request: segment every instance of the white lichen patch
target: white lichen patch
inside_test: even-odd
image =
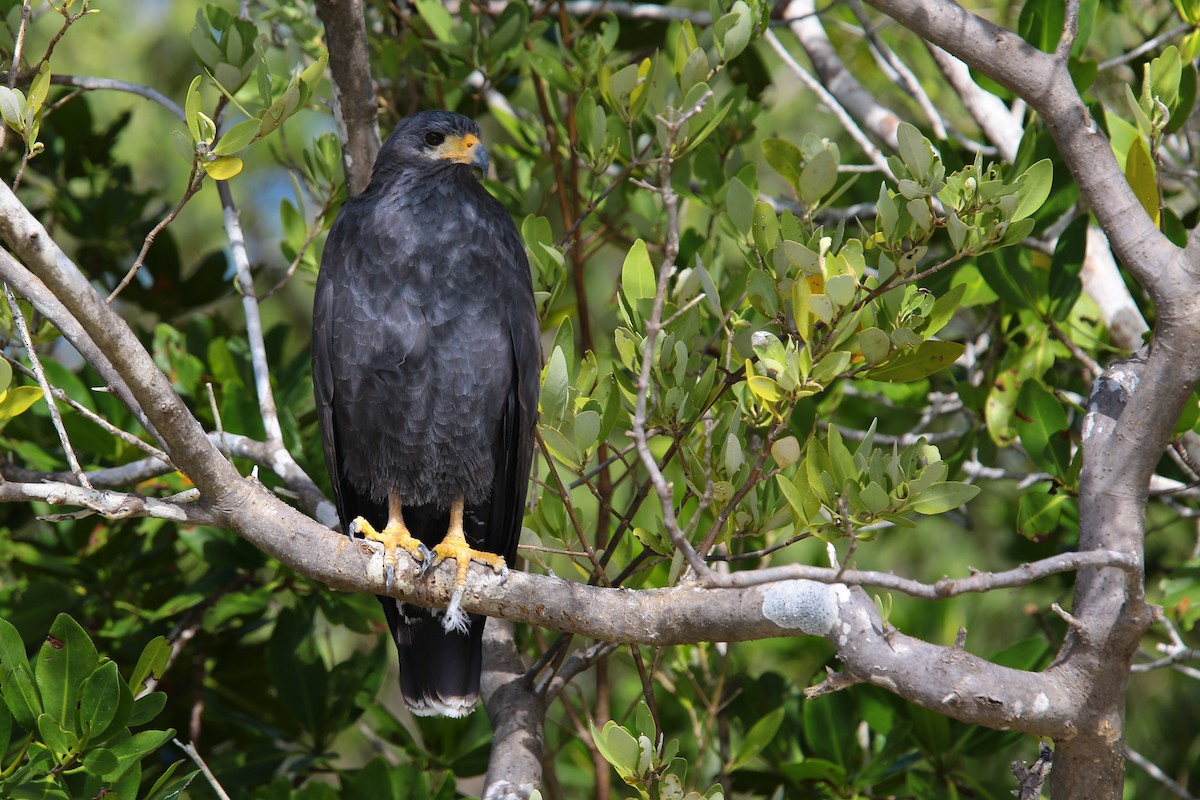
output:
[[[807,580],[791,580],[774,583],[765,590],[762,609],[764,616],[782,628],[799,631],[809,635],[826,636],[837,622],[838,590],[846,591],[843,585],[830,585]]]
[[[1038,693],[1033,704],[1033,713],[1043,713],[1050,709],[1050,703],[1049,699],[1045,693]]]

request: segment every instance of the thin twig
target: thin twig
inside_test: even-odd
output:
[[[83,487],[92,488],[73,450],[50,386],[43,370],[25,319],[15,296],[6,282],[3,288],[16,328],[29,357],[31,367],[37,381],[43,392],[52,421],[72,472]]]
[[[1079,22],[1080,0],[1068,0],[1065,4],[1063,28],[1055,52],[1055,57],[1059,59],[1065,63],[1068,59],[1078,36]]]
[[[132,434],[114,425],[85,406],[72,398],[63,390],[56,386],[50,386],[51,390],[55,398],[68,404],[76,413],[92,422],[110,434],[160,460],[165,464],[170,464],[169,457],[162,450]],[[33,371],[14,359],[1,352],[0,358],[4,358],[17,370],[28,377],[37,379]]]
[[[1188,23],[1182,23],[1158,36],[1152,38],[1135,48],[1120,56],[1100,62],[1096,68],[1100,72],[1111,69],[1137,59],[1146,53],[1155,51],[1166,42],[1184,35],[1193,29]]]
[[[236,272],[236,282],[241,295],[257,395],[266,438],[269,443],[282,443],[283,439],[276,405],[270,383],[269,367],[258,304],[255,296],[248,255],[236,205],[227,181],[221,181],[217,184],[223,211],[224,226],[230,245],[230,253]]]
[[[981,593],[1000,589],[1021,587],[1051,575],[1089,568],[1113,567],[1134,575],[1140,575],[1140,559],[1132,554],[1109,550],[1093,550],[1058,554],[1002,572],[973,572],[969,577],[957,579],[945,577],[934,583],[925,583],[886,572],[866,570],[841,570],[798,564],[721,574],[711,571],[704,584],[712,588],[739,588],[787,580],[809,580],[822,583],[870,586],[892,590],[924,599],[943,599],[967,593]]]
[[[149,250],[159,233],[167,227],[178,215],[184,206],[196,193],[202,186],[205,174],[201,168],[199,158],[194,158],[188,180],[188,187],[176,205],[146,236],[142,247],[133,264],[120,282],[106,298],[106,302],[111,303],[128,285],[142,267]]]
[[[133,94],[148,99],[166,109],[174,116],[181,121],[186,121],[186,116],[183,108],[170,98],[150,87],[113,79],[90,76],[60,75],[55,73],[51,78],[51,84],[69,86],[85,90],[114,90]]]
[[[1197,800],[1196,796],[1191,793],[1183,786],[1171,778],[1160,768],[1139,752],[1126,745],[1125,755],[1128,760],[1139,767],[1148,774],[1151,778],[1159,783],[1174,796],[1183,800]]]
[[[182,749],[196,765],[200,770],[220,800],[231,800],[230,796],[226,792],[194,746],[190,743],[183,743],[178,738],[174,738],[172,742]]]
[[[767,30],[763,35],[763,39],[773,48],[793,74],[803,82],[834,115],[840,124],[851,136],[869,158],[878,170],[890,179],[895,179],[880,149],[874,145],[830,92],[806,70],[797,61],[786,49],[772,30]]]
[[[631,435],[636,443],[638,455],[648,472],[662,506],[665,527],[674,545],[698,577],[704,578],[712,571],[688,541],[680,528],[675,514],[673,492],[649,447],[646,430],[647,410],[651,376],[654,362],[654,345],[662,326],[662,317],[669,282],[674,273],[680,244],[678,198],[671,185],[672,153],[679,130],[686,121],[700,111],[713,94],[710,89],[694,107],[676,116],[672,114],[670,119],[659,117],[667,132],[659,165],[659,191],[667,217],[667,237],[664,249],[664,259],[660,269],[651,314],[645,325],[646,336],[641,367],[637,382],[637,397]]]

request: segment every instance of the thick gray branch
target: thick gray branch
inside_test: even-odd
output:
[[[545,716],[545,701],[535,689],[517,650],[512,622],[492,618],[487,624],[484,634],[483,672],[481,678],[481,692],[484,704],[493,725],[493,744],[485,783],[484,800],[525,800],[541,782]]]
[[[364,190],[368,184],[376,155],[381,145],[377,119],[376,97],[370,65],[363,0],[316,0],[316,11],[325,28],[332,79],[335,116],[343,149],[343,163],[349,195],[354,195]]]

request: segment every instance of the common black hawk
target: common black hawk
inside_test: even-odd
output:
[[[427,568],[447,558],[457,560],[456,590],[444,615],[380,596],[400,656],[402,696],[415,715],[463,716],[473,711],[479,691],[484,618],[462,612],[459,603],[471,559],[504,570],[515,559],[532,457],[540,368],[539,327],[523,243],[507,211],[477,180],[473,170],[489,165],[476,123],[463,115],[445,111],[425,111],[403,119],[381,148],[367,190],[345,202],[327,238],[316,288],[312,344],[313,376],[320,428],[343,531],[384,543],[387,585],[394,575],[397,548],[405,548]]]

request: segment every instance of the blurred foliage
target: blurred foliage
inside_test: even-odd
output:
[[[827,543],[856,565],[928,579],[1049,556],[1073,546],[1078,520],[1079,437],[1089,377],[1077,354],[1104,361],[1117,355],[1094,305],[1080,290],[1088,217],[1044,127],[1030,121],[1012,165],[972,144],[978,134],[911,35],[882,31],[959,133],[932,141],[918,107],[863,54],[852,9],[839,4],[822,13],[832,37],[868,88],[907,117],[883,178],[762,42],[772,5],[761,0],[711,3],[690,22],[571,16],[542,6],[379,2],[366,4],[384,130],[416,108],[449,107],[480,119],[496,171],[485,183],[521,224],[546,332],[538,473],[521,549],[527,568],[630,589],[673,584],[684,568],[629,437],[644,368],[651,447],[674,491],[673,513],[692,545],[731,570],[789,563],[825,564]],[[15,797],[94,797],[102,784],[124,799],[214,796],[170,738],[193,741],[234,798],[451,798],[476,794],[491,742],[487,719],[414,719],[400,711],[392,649],[374,599],[336,594],[280,566],[229,532],[146,519],[100,520],[40,504],[0,506],[0,794]],[[324,40],[309,1],[257,0],[241,20],[237,3],[36,2],[18,85],[0,91],[0,112],[10,129],[0,171],[89,277],[106,294],[120,285],[152,230],[194,185],[196,194],[158,235],[116,303],[206,429],[263,437],[250,356],[213,182],[228,179],[248,230],[286,447],[325,488],[304,333],[322,238],[345,196],[324,71]],[[1035,758],[1036,740],[960,724],[865,685],[810,701],[803,694],[834,662],[827,642],[800,638],[668,648],[621,648],[567,688],[548,710],[546,797],[578,797],[611,780],[619,797],[1009,797],[1011,760]],[[1071,69],[1144,205],[1177,241],[1196,225],[1196,201],[1171,153],[1180,140],[1193,143],[1200,6],[1083,0]],[[965,626],[971,651],[1017,669],[1047,667],[1064,625],[1047,607],[1070,599],[1070,575],[1013,592],[931,603],[881,596],[891,625],[945,645]],[[1184,783],[1197,775],[1196,687],[1162,671],[1134,676],[1128,741]],[[1194,499],[1162,496],[1148,519],[1148,591],[1193,648],[1200,605],[1200,567],[1194,557]],[[67,466],[34,381],[0,360],[0,442],[14,466],[51,473]],[[25,305],[50,383],[118,428],[138,432],[134,418]],[[125,465],[147,455],[64,406],[64,426],[86,469]],[[1037,46],[1053,51],[1062,25],[1059,1],[1028,0],[989,12]],[[182,121],[143,97],[52,84],[53,75],[107,76],[155,88],[181,107]],[[661,177],[681,201],[676,259],[652,348],[647,338],[669,236]],[[583,643],[524,629],[519,642],[530,660],[553,652],[552,665]],[[1097,66],[1183,21],[1184,34],[1112,69]],[[129,489],[169,496],[191,488],[185,476],[166,472]],[[0,48],[11,57],[22,4],[4,0]],[[0,309],[4,356],[25,363],[8,307]],[[283,490],[269,466],[236,459],[239,469]],[[1157,786],[1133,768],[1130,795],[1151,796]],[[1161,473],[1186,484],[1193,478],[1166,459]],[[1178,432],[1200,426],[1193,401]],[[152,673],[156,690],[135,700]]]

